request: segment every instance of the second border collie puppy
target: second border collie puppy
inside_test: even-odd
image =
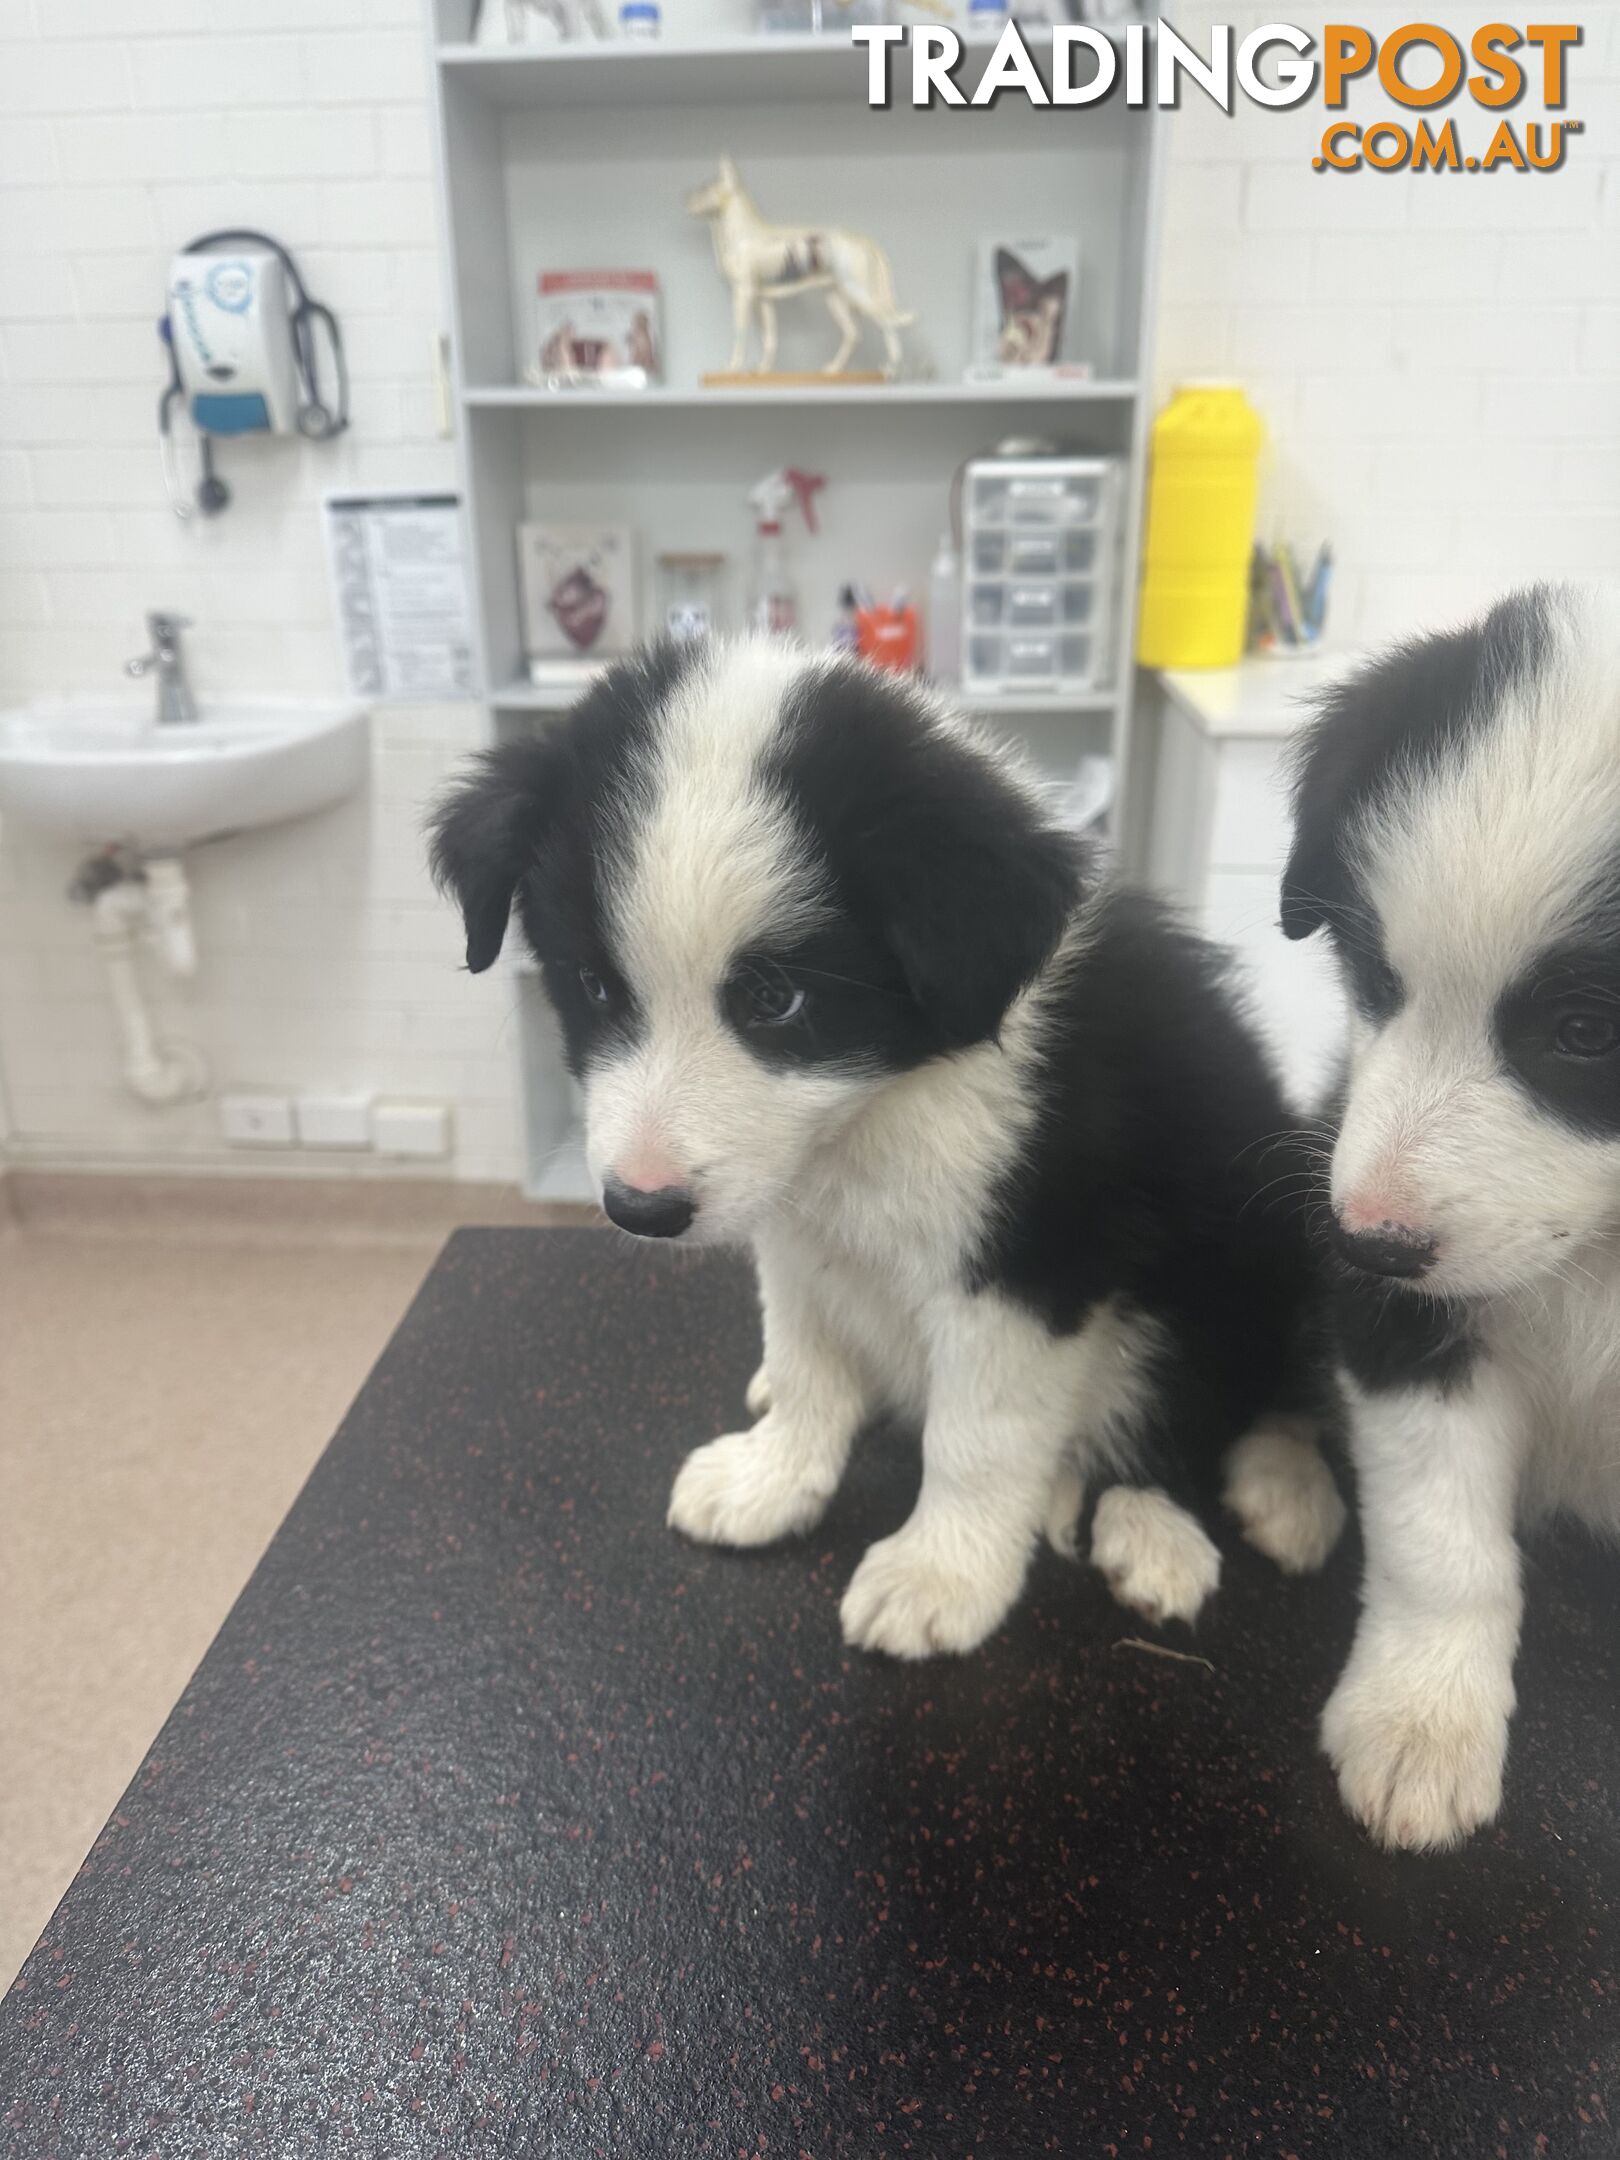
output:
[[[585,1101],[587,1156],[611,1220],[640,1236],[751,1245],[763,1291],[765,1362],[748,1394],[758,1423],[697,1448],[675,1479],[668,1520],[697,1541],[752,1547],[811,1529],[829,1505],[860,1427],[885,1407],[922,1421],[923,1490],[908,1522],[867,1551],[841,1604],[847,1641],[907,1658],[972,1650],[1013,1606],[1041,1531],[1073,1551],[1084,1497],[1098,1492],[1089,1550],[1120,1598],[1156,1620],[1193,1617],[1218,1580],[1218,1551],[1187,1506],[1227,1459],[1227,1497],[1252,1540],[1290,1570],[1319,1565],[1342,1525],[1339,1497],[1312,1439],[1313,1371],[1306,1354],[1310,1274],[1284,1103],[1209,954],[1146,902],[1101,885],[1031,783],[946,710],[895,677],[762,641],[654,651],[611,670],[559,726],[486,755],[436,816],[435,867],[462,905],[473,971],[497,958],[513,905],[541,967]]]
[[[1331,692],[1299,766],[1296,842],[1283,889],[1283,928],[1294,938],[1327,927],[1354,1001],[1349,1078],[1330,1169],[1334,1235],[1346,1270],[1337,1318],[1366,1546],[1364,1607],[1350,1663],[1326,1710],[1322,1733],[1350,1809],[1390,1846],[1443,1847],[1494,1816],[1500,1804],[1521,1607],[1518,1525],[1562,1511],[1612,1534],[1620,1530],[1620,611],[1596,598],[1539,589],[1502,602],[1475,626],[1406,646]]]

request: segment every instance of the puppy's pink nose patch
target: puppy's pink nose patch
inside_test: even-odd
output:
[[[1353,1236],[1379,1231],[1416,1235],[1417,1227],[1410,1219],[1411,1211],[1389,1191],[1374,1188],[1362,1193],[1348,1196],[1337,1211],[1343,1228]]]
[[[613,1173],[616,1182],[631,1191],[646,1192],[660,1192],[685,1186],[686,1181],[684,1173],[671,1157],[657,1149],[645,1148],[633,1152],[624,1159]]]

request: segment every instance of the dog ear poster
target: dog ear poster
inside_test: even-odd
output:
[[[1078,359],[1073,334],[1080,267],[1078,238],[1071,235],[985,240],[979,250],[974,323],[974,358],[980,365],[1002,368],[1048,367]]]

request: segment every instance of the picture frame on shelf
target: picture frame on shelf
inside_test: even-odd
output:
[[[972,349],[974,367],[999,373],[1074,364],[1080,272],[1080,241],[1073,234],[985,238],[979,244]]]
[[[662,381],[661,290],[656,272],[639,268],[595,269],[542,269],[537,275],[535,360],[524,374],[534,387],[549,389],[592,388],[643,389]]]
[[[567,525],[525,522],[518,525],[516,538],[525,654],[534,680],[543,679],[535,670],[557,662],[599,661],[629,652],[639,634],[635,533],[624,525]]]

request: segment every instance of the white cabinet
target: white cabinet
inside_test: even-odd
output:
[[[1292,662],[1256,660],[1229,671],[1166,671],[1157,678],[1157,696],[1142,718],[1142,769],[1149,777],[1142,867],[1149,883],[1184,907],[1202,932],[1235,955],[1240,983],[1297,1107],[1313,1109],[1332,1078],[1344,1037],[1344,1002],[1338,978],[1322,938],[1291,944],[1278,927],[1280,881],[1290,846],[1290,752],[1317,690],[1351,662],[1342,654]]]

